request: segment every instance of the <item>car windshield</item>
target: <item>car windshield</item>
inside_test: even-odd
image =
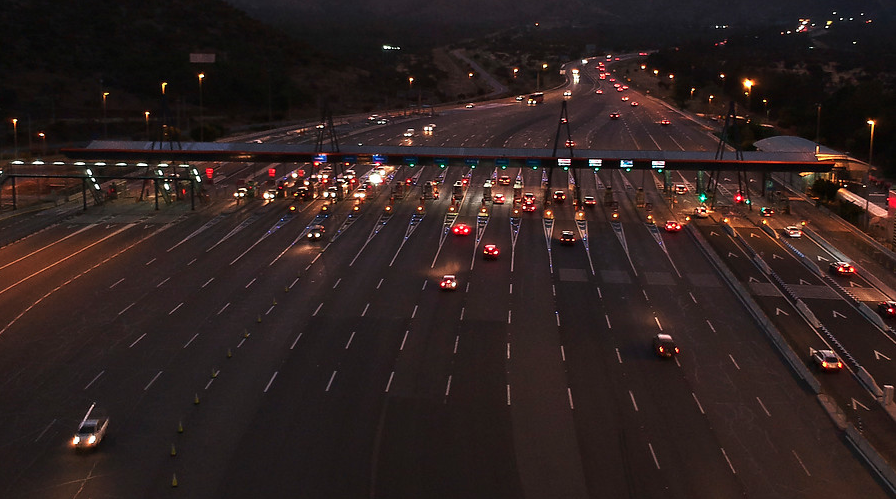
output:
[[[91,434],[95,432],[96,431],[96,427],[93,423],[88,425],[84,425],[79,429],[79,433],[84,434]]]

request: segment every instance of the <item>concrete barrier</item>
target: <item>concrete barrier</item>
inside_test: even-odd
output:
[[[780,234],[772,228],[767,224],[765,223],[761,223],[760,228],[770,236],[775,239],[780,239]]]
[[[873,469],[882,480],[888,487],[891,493],[896,494],[896,473],[887,461],[853,425],[849,425],[845,432],[847,439],[856,450]]]
[[[800,314],[816,329],[822,327],[822,323],[801,299],[796,299],[796,307]]]
[[[885,331],[890,327],[884,322],[883,318],[864,303],[859,301],[857,307],[859,311],[866,319],[874,324],[881,329]]]

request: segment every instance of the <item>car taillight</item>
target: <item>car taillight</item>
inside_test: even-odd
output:
[[[663,353],[664,352],[664,348],[663,346],[659,346],[658,351],[659,353]]]
[[[676,354],[678,354],[680,351],[678,347],[674,347],[676,348],[674,349]]]

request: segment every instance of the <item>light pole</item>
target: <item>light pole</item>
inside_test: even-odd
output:
[[[517,78],[519,70],[520,69],[516,67],[514,68],[513,69],[513,78]]]
[[[865,181],[865,207],[866,229],[867,231],[870,227],[870,213],[868,212],[870,195],[870,181],[873,157],[873,147],[874,129],[876,121],[872,119],[868,119],[866,122],[871,128],[870,134],[868,170]]]
[[[107,139],[107,131],[106,110],[106,103],[107,97],[111,94],[108,92],[103,92],[102,95],[103,118],[104,139]]]
[[[691,87],[690,92],[690,99],[693,99],[693,96],[695,91],[695,87]]]
[[[145,119],[145,123],[147,139],[149,139],[149,122],[150,110],[149,112],[148,110],[144,112]]]
[[[18,155],[17,134],[17,123],[18,119],[16,118],[12,118],[11,122],[12,122],[14,129],[14,159],[18,159]]]
[[[749,113],[751,101],[751,92],[752,88],[755,84],[754,80],[748,79],[743,79],[743,86],[745,90],[745,95],[747,95],[747,110]]]
[[[762,99],[763,104],[765,113],[766,114],[766,118],[767,122],[769,119],[768,99]]]
[[[46,157],[46,134],[42,131],[38,133],[38,135],[42,140],[42,157]]]
[[[410,76],[408,77],[409,89],[407,97],[407,113],[409,116],[410,112],[411,103],[412,95],[412,88],[414,80],[414,77]]]
[[[202,83],[205,76],[204,73],[200,73],[196,76],[198,76],[199,91],[200,105],[199,104],[200,110],[200,142],[204,142],[204,131],[203,108],[203,100]]]

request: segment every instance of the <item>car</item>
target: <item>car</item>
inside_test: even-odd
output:
[[[566,197],[566,193],[562,190],[555,190],[553,194],[553,198],[557,203],[561,203],[565,201]]]
[[[621,86],[617,88],[616,87],[617,92],[622,92],[625,90],[621,88]]]
[[[618,111],[614,111],[609,114],[610,119],[618,119],[620,118],[620,114]]]
[[[654,336],[653,341],[654,350],[658,356],[662,357],[669,358],[680,353],[680,350],[670,334],[660,333]]]
[[[308,240],[315,241],[322,239],[325,233],[325,229],[323,225],[316,224],[311,226],[306,234],[306,237]]]
[[[624,102],[629,101],[630,98],[627,96],[622,96],[620,100]]]
[[[96,447],[104,437],[108,427],[109,418],[88,418],[82,420],[76,432],[71,441],[71,445],[76,449],[87,449]]]
[[[497,245],[493,244],[486,244],[483,248],[483,259],[497,259],[500,253],[500,250]]]
[[[583,200],[583,204],[587,206],[595,206],[597,203],[595,197],[593,196],[587,195],[589,196],[584,196]]]
[[[496,193],[498,194],[493,194],[493,198],[492,199],[494,204],[504,204],[505,202],[505,196],[504,194]]]
[[[635,107],[639,106],[639,103],[636,101],[631,101],[630,104],[630,106]]]
[[[571,139],[567,139],[565,144],[567,148],[574,148],[576,144],[574,140]]]
[[[534,204],[536,198],[534,193],[530,192],[527,192],[523,194],[523,202],[526,203],[532,203]]]
[[[416,130],[412,128],[408,128],[404,133],[404,137],[411,137],[414,135],[415,131]]]
[[[802,235],[802,230],[797,226],[788,226],[784,228],[784,232],[788,237],[793,238],[800,238]]]
[[[616,79],[612,77],[607,81],[614,82],[616,81]]]
[[[501,175],[497,180],[498,184],[503,185],[510,185],[511,181],[511,180],[510,176],[506,175]]]
[[[682,228],[681,224],[676,221],[667,221],[665,224],[665,230],[668,232],[679,232]]]
[[[694,209],[694,216],[698,218],[708,218],[709,216],[708,209],[704,206],[700,206]]]
[[[621,87],[621,84],[617,83],[614,83],[613,87],[618,89],[619,88]],[[612,79],[611,81],[613,81]]]
[[[626,90],[630,88],[626,85],[623,85],[620,87],[624,90]]]
[[[761,207],[759,211],[760,215],[764,217],[771,217],[775,213],[773,208],[769,207]]]
[[[381,125],[383,125],[388,124],[388,120],[384,118],[383,118],[376,120],[376,124]]]
[[[571,95],[571,91],[569,90],[567,90],[563,92],[563,96],[566,97],[570,97]]]
[[[452,228],[452,232],[456,235],[463,236],[471,234],[471,229],[469,225],[462,223],[457,223]]]
[[[515,97],[515,100],[519,102],[519,101],[523,101],[527,98],[523,95],[519,95]]]
[[[233,193],[234,197],[238,199],[248,197],[248,189],[245,187],[240,187]]]
[[[444,275],[441,280],[439,284],[440,288],[444,290],[455,290],[457,286],[457,281],[455,275]]]
[[[473,103],[470,103],[466,104],[465,108],[470,109],[475,107]]]
[[[850,263],[842,261],[837,261],[829,263],[829,269],[831,273],[838,275],[850,275],[855,273],[855,269]]]
[[[672,122],[668,119],[662,119],[660,122],[660,124],[664,126],[672,124],[670,123]]]
[[[522,210],[525,212],[532,212],[536,211],[536,206],[534,202],[530,202],[528,203],[523,203],[522,206]]]
[[[878,310],[880,314],[886,317],[896,317],[896,301],[891,301],[886,301],[878,303]]]
[[[674,192],[677,194],[682,195],[687,193],[688,189],[686,185],[684,184],[676,184],[674,187]]]
[[[576,239],[574,232],[569,230],[565,230],[561,232],[559,240],[561,244],[568,245],[572,245],[575,243]]]
[[[810,349],[810,355],[818,368],[825,371],[840,371],[844,366],[838,356],[831,350],[824,349],[820,350]]]
[[[434,124],[428,124],[423,127],[423,131],[429,133],[431,133],[435,130],[433,129],[437,126]]]
[[[598,89],[594,92],[597,94],[603,94],[603,90],[602,89]]]

